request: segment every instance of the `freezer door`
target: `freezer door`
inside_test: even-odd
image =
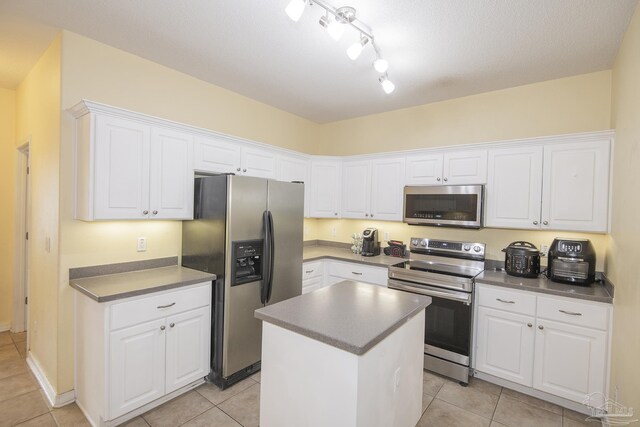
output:
[[[255,318],[254,311],[263,306],[260,299],[262,280],[231,286],[231,278],[229,274],[225,278],[225,313],[222,375],[226,377],[261,360],[261,321]],[[227,228],[226,257],[226,271],[232,271],[231,263],[236,261],[232,259],[232,245],[234,241],[243,240],[262,239],[264,232],[262,218],[263,214],[267,207],[267,180],[258,178],[239,176],[230,176],[228,182]]]
[[[275,181],[269,180],[268,185],[268,208],[271,213],[273,222],[274,256],[272,276],[272,286],[267,306],[301,294],[302,286],[303,219],[304,215],[304,184]]]

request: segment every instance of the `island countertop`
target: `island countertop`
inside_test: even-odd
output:
[[[430,304],[430,297],[404,292],[352,281],[344,281],[334,285],[292,298],[279,303],[256,310],[255,317],[259,319],[357,355],[362,355]]]

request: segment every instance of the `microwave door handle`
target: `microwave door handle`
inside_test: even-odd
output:
[[[463,296],[458,293],[452,293],[445,291],[437,290],[429,288],[420,287],[409,285],[404,284],[395,280],[388,280],[388,288],[416,293],[428,296],[432,296],[436,297],[465,303],[466,305],[471,303],[470,299],[471,299],[470,295],[465,295]]]

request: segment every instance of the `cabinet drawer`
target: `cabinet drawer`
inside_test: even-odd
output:
[[[479,284],[476,288],[478,295],[478,301],[479,305],[520,314],[535,315],[536,311],[536,296],[531,294],[520,291],[515,291],[504,288]]]
[[[321,277],[323,274],[323,261],[313,261],[309,262],[304,262],[302,267],[303,271],[302,272],[302,276],[303,280],[304,280],[316,277]]]
[[[193,288],[159,293],[143,298],[125,302],[113,304],[110,311],[111,316],[110,325],[110,330],[115,330],[159,318],[206,306],[211,303],[211,283],[205,283],[201,285]]]
[[[561,298],[538,297],[537,317],[585,327],[607,330],[609,321],[609,307],[602,306]]]
[[[311,278],[303,280],[302,285],[302,293],[305,294],[314,291],[323,287],[324,287],[324,282],[322,277],[311,277]]]
[[[384,267],[376,267],[353,263],[331,262],[330,261],[329,266],[328,275],[335,276],[345,279],[358,281],[385,286],[386,286],[388,274],[388,269]]]

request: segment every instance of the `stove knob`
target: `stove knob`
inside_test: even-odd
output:
[[[471,250],[471,246],[467,244],[466,246],[465,244],[463,249],[466,251],[470,251]]]
[[[426,240],[422,240],[420,244],[422,247],[426,247],[427,246],[427,242]]]
[[[411,241],[411,245],[413,246],[417,246],[419,245],[419,241],[418,239],[414,239]]]
[[[473,248],[476,253],[480,252],[481,251],[481,247],[477,245],[475,246],[473,247],[475,248]]]

